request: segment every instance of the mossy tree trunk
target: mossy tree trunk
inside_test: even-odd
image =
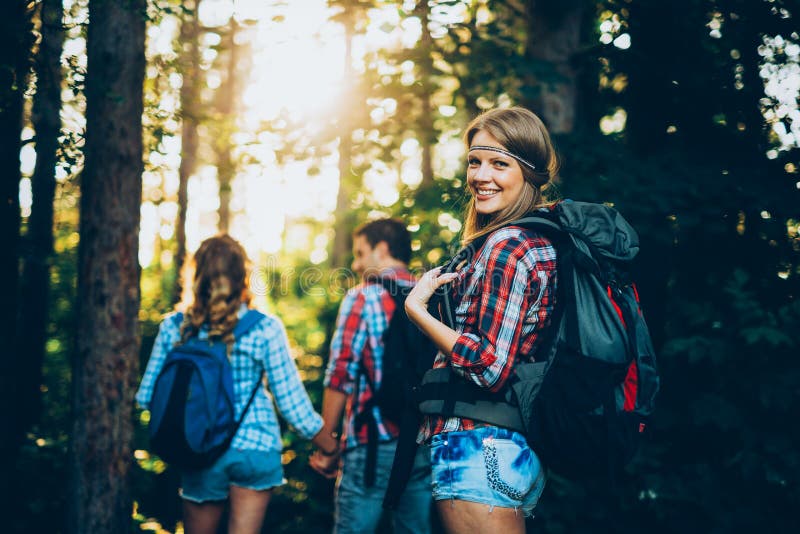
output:
[[[89,5],[89,24],[87,46],[85,167],[81,176],[80,235],[76,316],[78,324],[73,369],[73,423],[70,462],[72,474],[68,508],[70,512],[69,531],[74,532],[127,532],[131,519],[131,501],[129,477],[132,462],[133,398],[138,376],[139,347],[138,312],[140,298],[138,244],[143,164],[142,129],[146,0],[90,0]]]

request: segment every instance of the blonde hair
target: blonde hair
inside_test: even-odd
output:
[[[225,233],[204,240],[195,253],[192,260],[193,274],[184,278],[185,286],[191,279],[191,291],[184,291],[184,301],[181,306],[184,310],[184,319],[180,328],[181,340],[184,341],[197,334],[203,325],[207,325],[209,338],[221,340],[227,344],[230,351],[234,341],[233,330],[238,320],[238,313],[242,303],[249,305],[251,298],[248,288],[247,278],[248,260],[244,248],[234,239]]]
[[[485,131],[497,140],[504,149],[535,165],[536,171],[524,165],[519,165],[525,180],[521,194],[513,203],[500,211],[490,215],[481,215],[476,211],[474,197],[470,198],[466,211],[462,245],[466,245],[477,238],[490,233],[511,221],[522,217],[534,209],[551,204],[544,199],[543,191],[558,172],[558,159],[549,134],[541,119],[534,113],[522,107],[513,107],[501,109],[494,109],[477,116],[467,127],[463,138],[468,150],[475,135],[480,131]]]

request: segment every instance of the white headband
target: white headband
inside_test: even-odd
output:
[[[469,147],[469,152],[476,150],[487,150],[503,154],[514,159],[528,167],[535,172],[536,168],[535,165],[516,155],[504,149],[498,147],[490,146],[478,145]]]

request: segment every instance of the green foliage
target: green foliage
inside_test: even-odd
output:
[[[70,182],[60,185],[56,208],[56,216],[54,232],[54,248],[56,252],[50,273],[51,287],[50,316],[41,390],[43,408],[39,422],[30,430],[20,452],[18,470],[26,475],[18,478],[23,485],[16,490],[24,507],[13,520],[9,531],[44,532],[56,532],[61,529],[66,512],[68,471],[67,456],[69,435],[71,431],[71,356],[74,339],[74,304],[77,276],[78,223],[74,200],[76,192]]]

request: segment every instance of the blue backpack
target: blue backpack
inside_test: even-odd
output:
[[[262,382],[263,370],[256,383],[239,419],[235,418],[235,399],[232,368],[228,358],[226,344],[219,340],[200,339],[195,336],[185,342],[175,345],[166,356],[163,366],[156,379],[150,405],[149,431],[152,451],[168,463],[182,469],[197,469],[209,466],[226,451],[246,414]],[[249,310],[238,322],[233,331],[234,336],[237,340],[265,316],[256,310]],[[179,312],[172,318],[179,326],[184,316]]]

